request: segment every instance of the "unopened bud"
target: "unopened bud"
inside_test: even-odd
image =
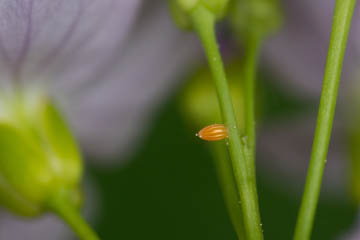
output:
[[[230,15],[230,21],[235,33],[242,39],[249,37],[249,35],[262,37],[268,34],[275,32],[281,25],[283,16],[280,5],[279,0],[238,0],[233,2]]]
[[[191,29],[192,25],[191,14],[197,7],[201,7],[205,8],[214,15],[216,19],[223,18],[225,14],[228,6],[229,0],[169,0],[171,12],[172,12],[175,22],[181,27],[187,29]]]
[[[80,184],[82,175],[82,161],[75,141],[68,127],[50,99],[44,94],[37,90],[22,89],[14,91],[1,91],[0,96],[0,203],[14,212],[24,216],[36,216],[47,210],[47,202],[56,195],[66,195],[70,204],[77,206],[81,200]]]

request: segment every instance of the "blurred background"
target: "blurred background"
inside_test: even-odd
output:
[[[58,0],[53,3],[35,0],[30,12],[30,0],[4,0],[0,12],[8,15],[17,11],[20,19],[7,19],[0,29],[2,38],[1,49],[9,50],[8,55],[20,56],[15,50],[25,42],[13,43],[10,38],[21,39],[26,35],[26,21],[21,21],[22,16],[34,16],[33,40],[25,60],[13,61],[15,67],[22,67],[27,82],[45,84],[67,118],[80,143],[85,162],[85,215],[102,239],[236,239],[222,196],[208,142],[202,141],[194,136],[200,127],[187,108],[197,96],[205,93],[211,81],[201,47],[193,33],[180,31],[173,22],[164,1],[143,1],[137,0],[105,1],[77,0],[71,4]],[[289,0],[281,3],[283,23],[280,29],[265,41],[261,53],[257,82],[257,124],[258,132],[257,167],[258,191],[265,239],[291,239],[302,194],[312,142],[331,26],[334,1]],[[360,189],[357,185],[358,156],[357,149],[360,138],[358,129],[359,101],[358,95],[359,33],[360,17],[355,15],[347,51],[333,134],[312,239],[360,239],[360,227],[358,205]],[[23,219],[0,209],[0,239],[76,239],[62,222],[51,215],[36,219]],[[245,51],[227,20],[217,26],[219,43],[228,71],[228,75],[235,87],[241,88],[242,59]],[[49,53],[59,56],[40,72],[35,65],[45,56],[55,57]],[[209,100],[198,109],[215,109],[219,106]],[[4,57],[0,66],[5,71],[10,68]],[[51,36],[54,28],[60,32],[59,36]],[[36,32],[36,25],[43,33]],[[25,26],[16,30],[13,26]],[[71,51],[81,46],[80,51]]]

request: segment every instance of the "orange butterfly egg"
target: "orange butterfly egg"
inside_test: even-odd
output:
[[[213,141],[222,140],[228,137],[228,134],[227,129],[224,124],[213,124],[208,126],[207,126],[200,130],[196,135],[197,136],[202,139],[208,141]]]

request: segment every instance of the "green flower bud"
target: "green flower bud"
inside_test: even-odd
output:
[[[176,23],[181,27],[187,29],[192,29],[192,24],[191,15],[194,9],[198,7],[204,7],[209,11],[214,14],[217,19],[224,17],[227,9],[228,4],[230,0],[169,0],[171,12]]]
[[[232,26],[235,32],[240,39],[246,39],[249,35],[262,37],[265,35],[270,34],[274,32],[281,26],[282,20],[282,13],[280,5],[279,0],[238,0],[233,2],[233,6],[231,7],[230,20]]]
[[[22,89],[14,91],[1,91],[0,96],[0,203],[14,212],[24,216],[36,216],[47,210],[48,201],[58,195],[64,196],[72,206],[78,206],[81,200],[81,193],[79,189],[82,173],[82,161],[75,142],[66,124],[50,99],[44,94],[38,90]]]
[[[211,80],[212,76],[210,70],[206,67],[200,69],[190,78],[189,83],[185,88],[182,94],[180,108],[188,123],[196,130],[198,130],[207,125],[215,123],[222,123],[219,105],[216,91]],[[244,125],[244,107],[241,82],[241,72],[240,63],[237,61],[226,66],[226,70],[235,111],[239,128],[242,129]]]

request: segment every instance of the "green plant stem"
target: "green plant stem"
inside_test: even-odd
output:
[[[356,0],[336,0],[331,37],[329,46],[327,62],[325,70],[323,86],[319,109],[318,117],[312,151],[305,188],[296,227],[295,231],[294,240],[305,240],[310,239],[321,185],[324,168],[326,161],[336,103],[340,78],[345,50],[352,17]]]
[[[247,239],[252,240],[258,240],[263,239],[260,217],[259,208],[257,203],[256,182],[252,173],[252,168],[246,156],[246,148],[241,141],[235,118],[231,97],[222,61],[217,44],[215,32],[215,16],[206,9],[200,6],[194,9],[192,13],[192,18],[195,28],[204,47],[208,60],[214,79],[214,83],[216,88],[223,119],[228,130],[229,151],[232,163],[235,178],[243,213],[244,221],[244,227]]]
[[[223,193],[226,206],[233,225],[236,232],[239,240],[244,240],[245,236],[243,218],[241,207],[239,203],[239,195],[236,186],[235,180],[233,174],[233,170],[231,162],[228,155],[228,152],[223,142],[215,142],[210,149],[214,156],[214,160],[220,185]]]
[[[244,64],[244,87],[243,93],[245,101],[244,109],[245,121],[245,135],[247,138],[248,155],[251,162],[250,166],[254,167],[253,172],[255,176],[255,161],[256,139],[256,133],[255,110],[255,96],[256,78],[256,74],[258,58],[260,46],[260,37],[255,36],[251,36],[246,43],[246,52]]]
[[[61,218],[70,226],[80,239],[85,240],[100,240],[100,239],[97,235],[92,229],[85,221],[81,215],[79,214],[78,210],[71,206],[65,201],[61,199],[52,199],[49,205],[50,210],[57,214],[60,218]]]

